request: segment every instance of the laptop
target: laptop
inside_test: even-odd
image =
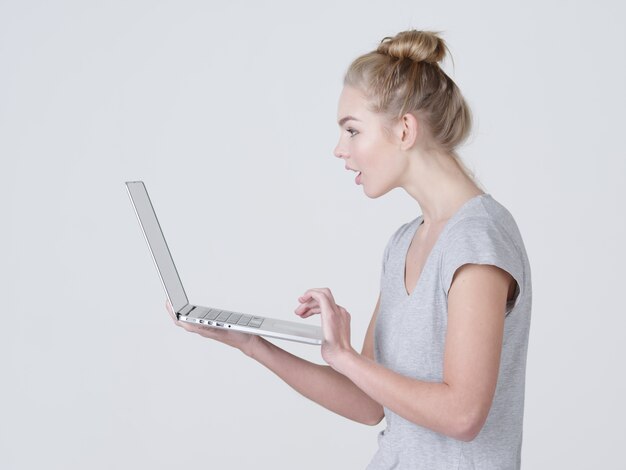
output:
[[[213,328],[228,329],[250,334],[258,335],[316,345],[320,345],[322,341],[322,331],[321,327],[233,311],[225,308],[199,306],[190,304],[187,297],[159,223],[145,185],[142,181],[125,182],[131,200],[166,294],[178,320],[202,325]]]

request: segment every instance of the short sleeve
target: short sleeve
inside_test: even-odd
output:
[[[521,254],[513,241],[504,230],[493,220],[487,217],[468,217],[456,223],[447,235],[442,249],[441,266],[440,270],[442,286],[447,297],[456,270],[466,264],[485,264],[497,266],[510,274],[517,281],[517,288],[513,299],[507,303],[506,315],[519,303],[524,283],[523,263]]]

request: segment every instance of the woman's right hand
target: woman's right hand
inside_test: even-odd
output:
[[[187,331],[198,334],[204,337],[216,340],[240,350],[250,357],[254,349],[263,339],[258,335],[242,333],[237,331],[227,330],[189,323],[178,320],[169,301],[166,298],[166,308],[171,317],[176,325],[181,327]]]

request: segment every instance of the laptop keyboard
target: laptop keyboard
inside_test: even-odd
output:
[[[204,323],[211,324],[215,323],[219,326],[223,326],[223,324],[227,324],[259,328],[262,324],[265,318],[225,310],[215,309],[210,309],[207,313],[201,316],[197,317],[200,321],[200,323]]]

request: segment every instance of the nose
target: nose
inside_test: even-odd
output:
[[[340,148],[340,143],[338,143],[334,149],[333,153],[337,158],[341,158],[346,156],[346,154],[343,149]]]

